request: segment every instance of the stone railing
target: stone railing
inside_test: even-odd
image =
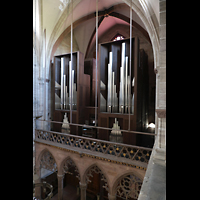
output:
[[[52,146],[56,146],[60,148],[69,149],[78,152],[81,156],[85,154],[88,155],[88,154],[93,156],[96,158],[101,159],[101,158],[113,160],[124,163],[133,164],[146,168],[151,155],[152,149],[150,148],[143,147],[113,142],[96,139],[85,137],[69,134],[51,131],[48,131],[39,129],[35,129],[35,141],[38,142],[44,143]]]
[[[53,186],[48,183],[44,181],[41,183],[34,183],[33,181],[33,200],[41,200],[35,197],[35,187],[42,187],[43,189],[43,193],[47,193],[46,192],[47,187],[50,191],[46,198],[43,200],[47,200],[51,199],[51,198],[53,195]]]

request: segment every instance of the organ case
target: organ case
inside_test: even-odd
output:
[[[90,95],[90,76],[84,73],[84,54],[78,51],[72,53],[73,59],[73,65],[71,62],[71,54],[65,54],[54,56],[54,60],[52,78],[53,85],[52,98],[53,105],[52,108],[53,116],[53,120],[62,122],[64,117],[65,113],[67,113],[68,120],[70,123],[70,105],[72,104],[72,122],[77,123],[84,124],[84,117],[85,107],[88,101],[87,99]],[[74,126],[70,126],[70,133],[77,135],[81,135],[81,129]],[[53,124],[53,130],[61,132],[61,124]],[[72,98],[72,102],[71,101]]]
[[[136,37],[132,39],[132,44],[131,67],[131,74],[130,71],[130,39],[126,39],[118,41],[103,43],[99,45],[100,54],[99,59],[100,59],[99,72],[99,85],[98,112],[98,126],[103,127],[107,127],[112,128],[115,118],[119,121],[119,125],[121,129],[128,130],[129,122],[129,110],[130,112],[130,130],[135,131],[141,131],[140,122],[142,118],[140,102],[142,102],[143,92],[139,90],[140,86],[148,74],[146,73],[141,73],[140,64],[140,48],[139,39]],[[123,143],[130,144],[137,144],[137,138],[135,134],[123,132]],[[99,130],[99,139],[109,140],[110,131]],[[138,75],[138,73],[145,74],[145,76]],[[128,104],[130,98],[130,107],[128,107]],[[131,92],[129,97],[129,88]],[[143,101],[148,101],[148,99],[144,99]]]

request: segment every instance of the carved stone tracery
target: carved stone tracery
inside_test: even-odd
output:
[[[47,151],[42,155],[40,163],[41,168],[42,168],[55,172],[57,171],[57,166],[55,160],[52,155],[49,151]]]
[[[108,192],[108,185],[106,177],[104,175],[100,169],[96,166],[96,165],[92,167],[88,172],[86,176],[86,182],[87,184],[91,182],[90,177],[93,177],[93,173],[100,174],[101,174],[101,180],[104,181],[103,189],[104,187]]]
[[[80,182],[80,175],[78,169],[75,164],[72,160],[72,158],[71,160],[70,158],[66,160],[63,166],[63,173],[70,174],[71,175],[75,175],[79,180]],[[71,170],[74,169],[74,172]]]
[[[128,175],[119,181],[117,188],[117,196],[121,197],[125,199],[133,198],[134,199],[138,199],[138,198],[140,191],[142,183],[142,180],[141,180],[137,177],[135,175],[131,174],[132,175]]]

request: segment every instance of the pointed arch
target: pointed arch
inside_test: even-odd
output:
[[[104,170],[101,169],[97,163],[95,163],[93,164],[87,168],[83,176],[84,182],[84,183],[88,184],[90,181],[91,183],[90,178],[91,177],[93,177],[93,173],[101,174],[101,180],[103,180],[105,184],[104,185],[103,187],[109,192],[109,187],[110,189],[108,181],[109,180],[106,173],[105,174]]]
[[[39,166],[41,167],[39,168],[44,168],[51,171],[56,172],[58,170],[56,161],[54,157],[50,151],[46,148],[41,151],[37,161]]]
[[[48,52],[48,56],[50,59],[51,60],[59,45],[67,34],[69,33],[71,29],[71,25],[69,25],[62,33],[61,35],[56,38],[54,37],[57,35],[58,31],[55,27],[53,31],[50,39],[51,40],[53,41],[49,42],[47,50]],[[129,2],[126,2],[126,0],[122,0],[122,3],[118,4],[119,5],[112,6],[112,10],[108,15],[118,18],[129,23],[130,22],[130,18],[125,16],[125,15],[115,12],[115,9],[122,6],[126,6],[130,7]],[[79,19],[78,19],[74,22],[73,23],[73,29],[82,23],[93,18],[95,18],[95,14],[93,13],[89,13],[91,14],[86,15],[83,17]],[[132,22],[132,26],[138,29],[144,36],[149,42],[152,42],[150,37],[147,31],[141,26],[136,22],[133,19]],[[144,20],[145,20],[142,13],[141,12],[140,8],[133,3],[132,5],[132,9],[136,12],[142,21],[145,25],[145,27],[149,25],[150,24],[144,23],[143,19]],[[89,42],[88,45],[85,55],[87,55],[84,57],[87,57],[90,46],[93,38],[96,32],[96,28],[94,28],[94,29]],[[106,15],[102,14],[98,16],[101,17],[99,21],[98,26],[100,26],[101,22],[104,20],[105,16]],[[59,18],[58,24],[62,23],[61,22],[61,18],[60,20]],[[69,1],[69,8],[71,3]],[[67,7],[64,9],[67,10]],[[63,24],[65,22],[63,21],[62,21]],[[53,36],[54,38],[54,43],[53,40]],[[55,34],[52,34],[54,33],[55,31]]]
[[[112,194],[126,199],[127,198],[135,198],[137,199],[139,195],[140,190],[142,185],[143,179],[138,173],[131,171],[129,171],[125,173],[121,175],[120,175],[116,178],[112,188]]]
[[[70,170],[73,166],[75,168],[76,176],[80,181],[80,172],[77,165],[76,164],[73,159],[69,156],[67,156],[62,162],[60,166],[60,170],[63,174],[66,173],[71,173]]]

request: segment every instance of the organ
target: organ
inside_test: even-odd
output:
[[[117,126],[120,128],[120,141],[127,144],[134,144],[138,145],[141,136],[126,132],[121,131],[122,130],[128,130],[129,126],[131,131],[145,131],[145,128],[148,123],[148,57],[144,50],[140,49],[140,40],[135,36],[132,40],[132,53],[130,56],[130,39],[126,39],[99,44],[98,76],[98,80],[95,80],[95,64],[94,59],[88,60],[89,59],[84,60],[84,55],[80,52],[73,52],[73,64],[71,64],[71,55],[69,54],[58,55],[54,57],[54,61],[52,73],[52,79],[54,84],[52,89],[52,93],[53,107],[52,105],[53,120],[62,122],[65,114],[70,123],[70,105],[72,105],[72,122],[75,123],[94,125],[89,122],[94,122],[94,95],[95,81],[97,81],[98,110],[97,123],[99,127],[113,128],[113,124],[117,122]],[[115,132],[111,132],[110,130],[104,130],[98,129],[98,132],[93,130],[98,139],[109,140],[115,137]],[[82,135],[83,131],[82,127],[70,126],[70,134]],[[61,124],[53,124],[53,130],[61,132]]]
[[[129,118],[130,120],[130,130],[137,131],[144,131],[146,126],[148,122],[148,62],[147,64],[148,59],[146,53],[140,47],[140,40],[136,37],[132,39],[132,52],[130,56],[130,39],[126,39],[118,41],[110,42],[103,43],[99,45],[100,53],[99,60],[100,64],[99,71],[99,78],[100,82],[99,87],[99,100],[98,125],[101,127],[107,127],[112,128],[114,122],[116,118],[120,126],[121,130],[128,130],[129,126]],[[123,136],[123,143],[130,144],[138,144],[140,140],[140,135],[136,135],[131,133],[122,132]],[[99,139],[108,140],[110,135],[110,131],[106,130],[99,130]],[[131,60],[131,67],[130,64],[130,58]]]

